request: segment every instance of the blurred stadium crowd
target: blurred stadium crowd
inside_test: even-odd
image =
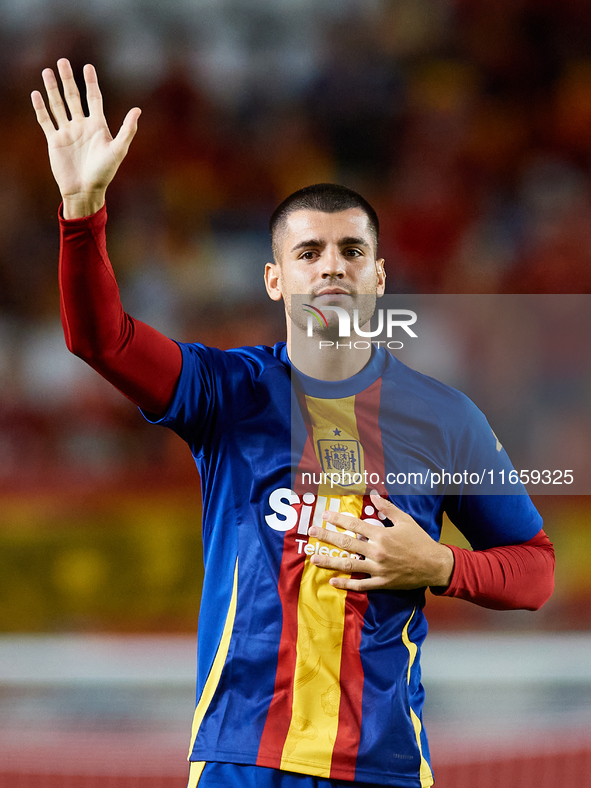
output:
[[[266,220],[277,203],[293,190],[312,182],[339,181],[359,190],[375,205],[382,222],[381,254],[387,259],[389,293],[588,293],[591,288],[591,5],[584,0],[182,0],[170,5],[153,0],[89,0],[76,6],[57,0],[2,0],[0,38],[0,207],[0,487],[7,496],[44,489],[196,480],[189,454],[171,435],[146,427],[131,406],[65,350],[61,334],[57,282],[57,190],[49,170],[45,141],[30,107],[29,93],[41,85],[40,72],[62,55],[71,58],[78,76],[85,61],[96,64],[113,133],[131,105],[143,108],[139,132],[109,194],[109,245],[127,310],[175,338],[225,347],[275,341],[283,336],[281,310],[267,302],[262,281],[263,264],[270,256]],[[566,378],[579,399],[591,389],[589,370],[580,367],[580,354],[558,352],[560,363],[548,364],[535,348],[540,337],[530,336],[533,370],[520,382],[519,399],[525,409],[541,389],[557,389]],[[469,361],[493,371],[485,343]]]

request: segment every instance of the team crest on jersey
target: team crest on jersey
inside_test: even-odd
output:
[[[360,469],[360,449],[358,441],[345,439],[337,440],[321,439],[317,441],[318,445],[318,452],[323,471],[329,473],[349,474],[343,478],[342,486],[350,486],[354,483],[353,480],[349,480],[353,474],[359,473]]]

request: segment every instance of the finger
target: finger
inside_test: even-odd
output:
[[[362,571],[371,575],[373,568],[377,573],[378,569],[374,563],[363,558],[354,558],[355,554],[351,554],[347,557],[335,557],[323,554],[315,553],[310,558],[310,562],[315,566],[337,572],[343,572],[347,574],[351,574]]]
[[[113,143],[117,149],[121,158],[125,155],[137,131],[139,118],[141,114],[141,110],[137,107],[130,110],[126,116],[119,131],[113,141]]]
[[[334,587],[350,591],[364,592],[374,590],[383,589],[384,587],[383,581],[376,577],[356,578],[338,576],[330,579],[329,584]]]
[[[373,491],[370,494],[370,499],[372,503],[378,511],[384,514],[393,522],[394,522],[393,518],[407,514],[386,498],[381,497],[377,492]]]
[[[369,541],[366,539],[359,539],[355,536],[353,531],[350,533],[342,533],[338,531],[329,531],[328,528],[321,528],[315,524],[307,532],[322,542],[325,541],[351,553],[361,553],[365,554],[369,548]]]
[[[70,62],[65,58],[61,58],[57,63],[59,72],[62,82],[65,99],[72,119],[79,119],[84,118],[84,114],[81,103],[79,91],[75,80]]]
[[[47,68],[42,71],[43,82],[46,90],[51,111],[56,121],[58,128],[68,123],[68,118],[58,86],[56,78],[52,69]]]
[[[316,526],[311,526],[309,530],[309,534],[319,540],[318,541],[327,543],[344,550],[361,554],[365,556],[370,548],[369,542],[354,538],[347,534],[329,530]]]
[[[49,139],[50,135],[57,130],[48,112],[41,94],[39,91],[33,91],[31,95],[32,104],[35,111],[37,120],[43,131],[47,139]]]
[[[340,526],[345,529],[364,536],[370,538],[373,529],[379,527],[368,523],[365,523],[359,519],[346,514],[328,511],[325,511],[322,516],[322,519],[334,525]]]
[[[86,93],[89,110],[91,116],[103,116],[103,101],[102,94],[99,87],[97,74],[94,66],[90,64],[86,64],[83,70],[86,88]]]

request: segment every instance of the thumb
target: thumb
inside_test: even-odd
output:
[[[139,118],[141,114],[141,109],[137,107],[130,109],[125,117],[119,131],[113,141],[122,159],[125,156],[134,137],[137,131]]]

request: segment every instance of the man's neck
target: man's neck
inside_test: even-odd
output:
[[[308,376],[319,380],[334,381],[347,379],[361,371],[370,360],[372,352],[371,343],[367,341],[356,341],[356,337],[327,337],[319,336],[309,337],[299,328],[288,323],[287,350],[290,360],[296,369]]]

